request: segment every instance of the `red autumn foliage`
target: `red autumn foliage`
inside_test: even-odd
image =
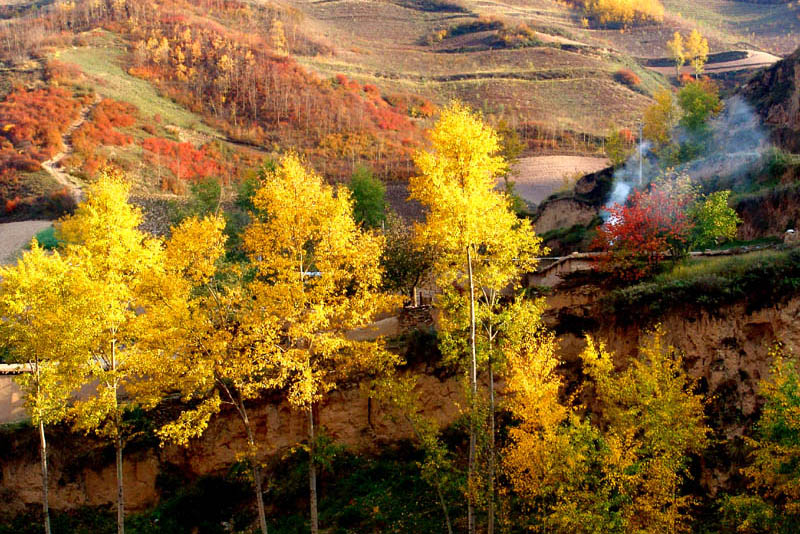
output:
[[[119,132],[116,128],[129,127],[135,123],[137,111],[135,107],[129,104],[108,99],[104,99],[93,109],[90,118],[75,131],[72,135],[71,141],[76,154],[82,159],[81,165],[84,173],[88,176],[94,176],[106,162],[105,158],[97,154],[97,148],[104,145],[111,146],[123,146],[133,142],[133,138],[129,135]]]
[[[682,193],[674,188],[651,186],[647,191],[633,191],[625,205],[615,204],[607,209],[608,215],[606,222],[599,228],[593,247],[604,252],[598,266],[600,270],[612,273],[619,278],[631,280],[641,279],[654,272],[659,263],[669,256],[678,256],[684,250],[691,228],[687,210],[692,198],[689,192]]]
[[[16,89],[9,94],[4,102],[0,103],[0,133],[17,151],[37,161],[43,161],[53,156],[62,146],[61,141],[62,135],[78,117],[83,103],[75,98],[67,90],[56,87],[32,90]]]
[[[631,144],[635,142],[635,135],[629,128],[623,128],[619,130],[620,136],[626,144]]]
[[[218,177],[223,175],[223,167],[216,158],[211,145],[205,145],[198,149],[188,142],[180,143],[165,139],[156,137],[145,139],[142,145],[145,150],[145,156],[151,164],[167,167],[177,180],[199,181],[211,177]]]
[[[14,212],[21,201],[20,197],[13,197],[15,198],[6,200],[4,208],[6,214],[10,214]]]

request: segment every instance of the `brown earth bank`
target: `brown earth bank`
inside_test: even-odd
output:
[[[769,373],[769,349],[778,339],[791,348],[800,347],[800,297],[780,305],[751,311],[746,302],[709,312],[686,309],[660,317],[667,341],[685,353],[686,364],[709,400],[709,420],[719,440],[739,438],[758,416],[759,401],[757,395],[759,381]],[[127,507],[133,511],[147,509],[159,501],[158,473],[179,471],[189,480],[205,475],[224,474],[240,457],[238,452],[245,449],[245,432],[233,411],[214,419],[205,435],[186,448],[173,446],[159,447],[153,440],[133,443],[126,450],[124,472]],[[559,335],[565,373],[570,383],[580,375],[578,356],[585,346],[585,333],[605,341],[622,367],[635,353],[649,326],[637,323],[634,317],[611,317],[598,306],[598,291],[584,288],[550,295],[546,319]],[[58,428],[51,431],[51,504],[54,509],[67,510],[87,506],[100,506],[112,503],[115,495],[115,476],[112,450],[95,440]],[[319,420],[329,436],[354,452],[373,453],[387,443],[413,437],[410,428],[392,415],[392,409],[368,398],[357,386],[348,390],[333,393],[319,408]],[[41,500],[37,434],[31,427],[6,430],[0,444],[0,516],[13,515]],[[283,403],[264,401],[250,407],[260,445],[258,453],[261,460],[275,460],[306,437],[306,416]],[[428,369],[416,367],[421,411],[445,426],[458,419],[462,388],[457,378],[439,379]],[[698,480],[710,495],[736,484],[738,466],[709,452],[702,463]]]

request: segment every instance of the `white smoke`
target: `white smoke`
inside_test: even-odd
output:
[[[736,179],[758,169],[763,163],[764,157],[770,146],[767,135],[752,107],[738,95],[725,100],[723,111],[709,123],[710,131],[702,152],[690,161],[674,167],[675,173],[687,173],[695,183],[717,177]],[[640,146],[636,149],[625,165],[616,171],[614,177],[614,186],[605,207],[624,203],[633,189],[646,186],[663,172],[668,164],[660,159],[651,149],[650,143],[645,141],[641,147],[642,160],[640,176]],[[689,139],[687,132],[679,127],[674,130],[673,139],[682,143]]]

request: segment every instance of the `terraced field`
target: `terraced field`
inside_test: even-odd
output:
[[[511,122],[538,121],[560,128],[600,135],[617,125],[631,125],[649,101],[648,96],[664,81],[642,72],[645,82],[636,91],[614,81],[614,73],[623,66],[624,58],[583,45],[580,40],[571,38],[566,29],[574,24],[572,12],[552,1],[498,2],[484,0],[465,3],[470,13],[451,11],[430,12],[389,1],[337,0],[323,2],[303,0],[296,5],[307,15],[308,26],[318,38],[335,49],[335,55],[299,58],[305,65],[326,76],[342,73],[365,82],[378,82],[381,87],[418,93],[441,103],[452,98],[460,98],[489,114],[505,118]],[[474,32],[430,44],[429,35],[487,15],[501,16],[510,28],[527,21],[537,32],[538,45],[513,49],[497,49],[484,44],[490,32]]]

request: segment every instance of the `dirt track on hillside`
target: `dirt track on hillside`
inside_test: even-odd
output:
[[[15,261],[17,254],[38,232],[47,228],[52,225],[52,221],[40,220],[25,221],[0,224],[0,265],[11,263]]]
[[[64,149],[56,154],[48,160],[42,163],[42,167],[60,184],[64,186],[71,194],[77,203],[82,199],[82,193],[79,183],[61,168],[60,163],[65,157],[72,153],[73,149],[71,139],[73,132],[83,124],[87,119],[90,112],[101,100],[98,93],[93,103],[83,108],[79,116],[69,127],[64,133],[62,137],[62,142]]]
[[[747,51],[747,57],[739,60],[713,63],[707,63],[704,70],[706,74],[712,74],[745,70],[753,70],[770,66],[780,60],[780,57],[765,52],[755,51]],[[675,66],[668,66],[666,67],[646,67],[650,70],[657,72],[666,76],[675,76]],[[687,74],[693,74],[694,70],[691,66],[687,65],[683,67],[681,72]]]

